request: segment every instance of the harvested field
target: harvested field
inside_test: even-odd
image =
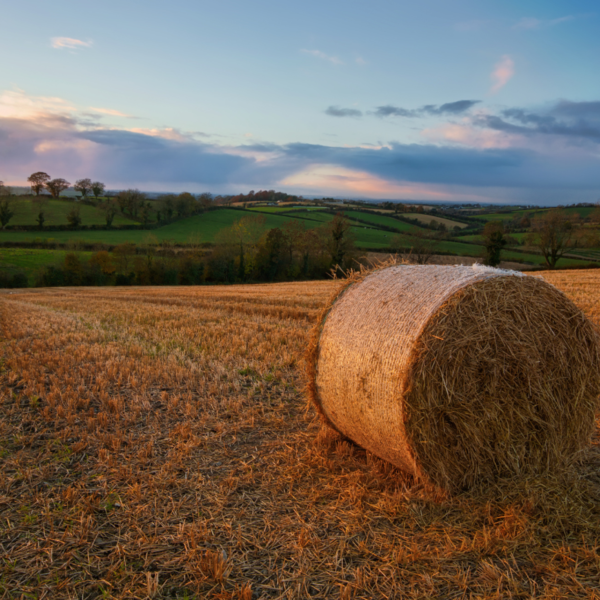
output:
[[[0,596],[8,598],[212,598],[216,599],[285,598],[600,598],[600,454],[597,444],[582,456],[580,466],[562,477],[515,480],[451,497],[433,497],[396,469],[324,429],[306,400],[302,360],[311,326],[336,284],[332,282],[192,288],[117,288],[32,290],[0,293]],[[596,323],[600,325],[600,272],[591,270],[540,274],[568,294]]]

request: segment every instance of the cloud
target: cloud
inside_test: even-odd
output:
[[[499,115],[483,115],[476,117],[475,122],[478,126],[527,137],[543,135],[544,136],[556,136],[569,139],[572,143],[600,143],[600,102],[575,102],[562,100],[544,110],[534,112],[519,108],[504,109]]]
[[[486,149],[495,148],[510,148],[513,141],[513,137],[505,132],[491,129],[478,127],[472,123],[470,119],[466,119],[461,123],[446,123],[438,127],[425,129],[421,131],[421,136],[427,140],[434,143],[446,143],[457,144],[474,148]]]
[[[513,29],[518,30],[531,30],[554,26],[569,21],[573,20],[577,17],[573,15],[567,15],[565,16],[548,20],[544,20],[531,17],[523,17],[518,22],[513,25]]]
[[[504,55],[501,59],[495,66],[491,76],[493,83],[490,93],[493,94],[497,93],[502,88],[503,88],[514,75],[515,71],[514,62],[510,56]]]
[[[112,109],[91,107],[88,109],[97,113],[105,114],[110,116],[114,116],[128,118],[135,118],[130,115],[124,113],[120,111]]]
[[[344,108],[337,106],[330,106],[324,111],[326,115],[337,117],[361,117],[363,113],[359,110],[350,108]]]
[[[565,100],[561,100],[551,110],[552,114],[562,116],[566,116],[574,118],[594,119],[600,120],[600,101],[574,102]]]
[[[356,65],[357,64],[361,66],[364,66],[368,64],[368,61],[363,58],[359,56],[355,58]]]
[[[77,49],[83,47],[91,47],[93,43],[92,41],[83,41],[78,39],[66,37],[52,37],[51,40],[51,44],[53,48],[58,49],[66,48],[67,49]]]
[[[384,105],[376,108],[373,114],[378,117],[382,118],[385,117],[394,116],[410,118],[417,116],[418,111],[403,108],[390,105]]]
[[[558,137],[565,135],[564,127],[572,127],[571,134],[590,135],[589,130],[599,124],[600,103],[561,100],[542,111],[513,108],[494,115],[462,115],[462,130],[456,129],[422,144],[391,142],[374,146],[336,146],[301,143],[250,143],[230,147],[198,140],[194,134],[170,128],[125,129],[83,125],[77,112],[14,111],[10,116],[0,116],[0,160],[5,178],[15,183],[24,182],[31,172],[42,170],[71,181],[88,176],[105,182],[110,187],[138,187],[148,190],[178,190],[230,192],[259,187],[275,188],[288,185],[315,193],[351,193],[365,197],[396,197],[496,200],[539,202],[589,201],[595,199],[600,182],[597,141],[592,145],[562,146],[558,144],[518,145],[520,140],[549,134],[553,128],[562,127]],[[485,139],[499,138],[510,135],[510,145],[485,144]],[[471,138],[476,124],[480,132],[479,140]],[[68,103],[53,101],[58,108]]]
[[[331,63],[335,65],[341,65],[345,63],[337,57],[329,55],[319,50],[312,50],[302,49],[301,52]]]
[[[372,114],[379,117],[386,117],[393,116],[411,118],[427,115],[458,115],[467,112],[476,104],[481,102],[478,100],[461,100],[440,105],[426,105],[416,109],[409,109],[388,105],[380,106],[375,109]]]
[[[476,104],[482,102],[478,100],[461,100],[456,102],[446,103],[440,106],[428,105],[422,107],[421,111],[424,112],[435,115],[454,115],[461,114],[468,111]]]
[[[9,118],[34,118],[41,114],[63,115],[75,112],[76,108],[71,104],[63,99],[57,97],[37,96],[33,96],[27,95],[23,90],[17,89],[15,90],[5,91],[0,94],[0,117]]]

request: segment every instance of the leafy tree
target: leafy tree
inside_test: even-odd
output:
[[[325,246],[331,257],[331,263],[333,267],[338,266],[342,268],[346,268],[350,266],[356,254],[355,238],[350,221],[339,212],[330,223],[326,225],[324,229],[325,239]]]
[[[284,255],[286,242],[284,232],[279,228],[273,228],[268,231],[265,236],[258,253],[258,261],[259,271],[262,278],[272,281],[277,278],[281,273],[281,268],[284,261]]]
[[[305,231],[305,227],[304,223],[297,219],[292,219],[284,224],[282,231],[285,247],[287,251],[287,261],[291,275],[294,271],[294,254],[297,253],[304,237]]]
[[[507,242],[504,236],[504,224],[500,221],[489,221],[484,226],[483,235],[485,251],[485,264],[489,266],[495,267],[499,265],[501,261],[501,252]]]
[[[130,243],[123,243],[116,246],[113,250],[113,258],[117,271],[122,274],[129,274],[133,256],[135,255],[136,249],[134,244]]]
[[[140,217],[142,221],[143,224],[146,225],[150,222],[151,215],[150,214],[150,204],[148,203],[148,204],[143,206],[140,212]]]
[[[0,224],[2,225],[2,229],[4,229],[14,215],[14,211],[12,209],[12,203],[10,198],[6,197],[0,197]]]
[[[207,208],[213,204],[213,199],[211,194],[209,193],[203,193],[198,196],[198,201],[203,208]]]
[[[45,221],[45,212],[47,203],[47,199],[42,196],[35,198],[34,202],[37,208],[37,212],[36,221],[40,229],[43,229]]]
[[[65,255],[64,263],[65,279],[66,285],[80,285],[82,281],[83,271],[83,266],[77,254],[70,252]]]
[[[167,194],[161,197],[161,209],[162,213],[166,218],[168,220],[172,219],[175,208],[176,196],[173,194]]]
[[[70,184],[69,182],[62,178],[56,178],[45,183],[45,187],[50,193],[53,198],[59,198],[62,191],[63,191],[69,188]]]
[[[177,196],[175,204],[175,208],[178,217],[186,217],[191,215],[196,212],[196,201],[195,197],[191,194],[187,192],[183,192]]]
[[[74,229],[80,226],[82,221],[80,211],[80,206],[74,206],[67,215],[67,221],[70,227]]]
[[[110,200],[112,201],[107,202],[104,208],[106,225],[110,228],[115,217],[118,211],[118,205],[114,200]]]
[[[29,176],[28,180],[31,184],[31,188],[34,193],[39,197],[41,191],[45,186],[48,181],[52,178],[47,173],[43,172],[36,172]]]
[[[74,190],[82,194],[82,198],[86,198],[88,193],[92,190],[92,181],[88,178],[77,180],[74,186]]]
[[[221,230],[217,235],[215,241],[224,245],[235,246],[239,248],[238,273],[238,277],[243,281],[246,277],[246,256],[245,258],[246,247],[250,244],[256,244],[260,237],[266,221],[264,215],[258,215],[254,216],[246,216],[233,223],[231,227]]]
[[[98,198],[104,194],[105,190],[105,184],[101,182],[97,181],[91,183],[91,189],[93,194],[95,198]]]
[[[105,275],[109,276],[114,274],[116,270],[113,260],[109,253],[105,250],[101,250],[93,254],[90,259],[90,265],[96,267]]]
[[[583,231],[577,227],[579,223],[578,215],[573,217],[569,216],[563,209],[551,209],[542,216],[532,220],[532,232],[528,237],[528,243],[539,249],[544,257],[547,266],[551,269],[555,268],[556,264],[566,253],[580,245],[585,243],[583,239]]]
[[[146,194],[136,189],[130,189],[119,192],[117,196],[117,201],[122,213],[128,212],[130,216],[137,218],[139,211],[146,199]]]

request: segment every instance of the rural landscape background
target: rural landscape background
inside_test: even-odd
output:
[[[600,599],[600,420],[589,446],[565,468],[528,478],[501,479],[451,493],[429,488],[324,426],[308,399],[305,355],[313,327],[348,273],[382,263],[486,265],[515,270],[555,285],[600,328],[600,15],[597,0],[477,1],[306,0],[300,4],[269,0],[147,0],[143,3],[22,0],[2,5],[0,84],[0,598],[14,600],[199,600]]]
[[[465,262],[464,258],[496,266],[501,263],[518,269],[600,266],[600,204],[585,203],[566,207],[495,207],[476,205],[432,205],[344,200],[325,198],[310,200],[280,192],[261,191],[231,196],[195,195],[190,193],[150,195],[133,189],[106,195],[104,184],[89,180],[78,180],[70,197],[53,190],[50,176],[39,172],[32,174],[32,194],[16,194],[7,186],[0,186],[0,284],[4,287],[79,285],[161,285],[306,280],[325,277],[337,265],[343,270],[382,259],[389,253],[402,254],[409,262]],[[68,182],[61,178],[63,188],[68,189]],[[46,182],[35,183],[40,176]]]

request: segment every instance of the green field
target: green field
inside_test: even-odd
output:
[[[257,212],[272,213],[276,214],[281,213],[285,213],[299,211],[312,211],[325,210],[326,207],[317,206],[319,207],[300,206],[293,206],[289,206],[277,207],[265,207],[261,206],[257,207],[249,207],[248,210],[256,211]]]
[[[420,230],[422,231],[422,228],[399,220],[389,216],[378,214],[374,214],[351,210],[344,210],[343,214],[351,219],[359,219],[370,223],[375,226],[379,225],[387,227],[391,227],[402,232],[406,232]]]
[[[64,261],[64,257],[68,250],[25,249],[17,248],[0,248],[0,269],[6,271],[11,272],[24,271],[28,278],[32,284],[35,273],[40,269],[47,266],[60,264]],[[91,252],[79,252],[76,254],[85,259],[89,259]]]
[[[447,218],[430,215],[419,213],[406,213],[402,215],[408,218],[416,219],[425,224],[429,224],[432,220],[437,223],[443,223],[449,229],[453,229],[454,227],[458,227],[462,229],[468,227],[468,225],[464,223]]]
[[[540,217],[550,209],[547,208],[543,209],[525,209],[508,212],[482,214],[473,216],[473,218],[483,221],[511,220],[516,217],[521,218],[525,216],[534,217]],[[568,208],[560,209],[570,215],[574,215],[578,214],[581,218],[587,218],[593,210],[597,210],[597,207],[566,207]]]
[[[45,226],[51,226],[68,225],[67,214],[77,205],[80,209],[80,213],[82,221],[82,225],[86,226],[93,225],[105,225],[105,215],[103,210],[99,208],[75,202],[63,200],[47,200],[44,207],[45,217]],[[36,218],[39,212],[39,206],[29,197],[24,198],[17,198],[12,203],[12,209],[15,213],[8,225],[21,226],[37,226]],[[114,216],[113,225],[117,225],[136,224],[137,222],[120,214]]]
[[[114,245],[127,242],[138,244],[153,244],[162,242],[183,243],[193,243],[214,242],[216,234],[221,230],[228,227],[243,217],[251,216],[250,212],[228,209],[222,209],[204,213],[151,230],[123,230],[28,232],[10,231],[0,231],[0,242],[38,242],[43,241],[65,243],[71,241],[86,243],[99,243]],[[334,215],[315,213],[309,216],[264,214],[265,219],[264,230],[282,226],[287,222],[293,219],[297,220],[309,229],[317,227],[332,220]],[[352,228],[356,236],[358,246],[376,248],[388,248],[392,233],[357,226]]]
[[[29,242],[100,244],[115,245],[126,242],[142,245],[150,245],[167,242],[178,244],[215,242],[218,233],[242,218],[260,214],[264,219],[263,231],[283,226],[291,220],[301,223],[307,230],[319,227],[330,222],[334,217],[333,212],[324,212],[320,209],[311,212],[301,211],[296,207],[296,211],[282,210],[238,210],[227,208],[213,210],[154,229],[149,230],[47,231],[0,231],[0,243]],[[393,238],[401,247],[408,248],[417,242],[410,234],[425,229],[403,222],[383,214],[372,214],[346,208],[342,213],[349,218],[367,221],[369,225],[355,221],[352,230],[359,248],[389,250]],[[64,250],[56,252],[48,250],[20,250],[1,248],[0,253],[0,268],[24,269],[30,274],[39,267],[64,258]],[[448,253],[465,256],[482,257],[484,253],[481,236],[473,234],[446,240],[432,240],[434,253]],[[543,258],[537,254],[519,252],[518,249],[506,248],[502,254],[502,260],[519,260],[540,265],[544,263]],[[586,264],[586,260],[562,259],[560,265],[565,266]],[[598,248],[583,250],[579,254],[593,258],[599,258]],[[378,229],[379,226],[395,227],[400,233]],[[73,203],[56,201],[57,206],[70,208]],[[513,234],[519,240],[527,234]],[[86,209],[97,210],[93,207],[81,206]],[[270,209],[281,207],[263,207]]]

